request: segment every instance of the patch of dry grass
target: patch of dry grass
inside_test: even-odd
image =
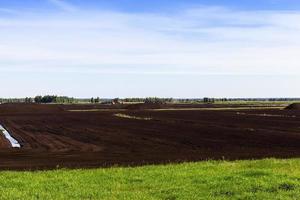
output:
[[[127,114],[116,113],[118,114],[114,114],[114,116],[121,118],[131,119],[140,120],[152,120],[152,118],[148,117],[141,117],[126,115]]]

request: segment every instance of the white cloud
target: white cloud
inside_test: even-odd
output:
[[[101,73],[107,72],[112,73],[162,73],[235,74],[300,74],[300,59],[298,55],[300,51],[300,12],[274,11],[246,11],[232,10],[220,7],[202,7],[185,10],[176,14],[171,15],[139,13],[132,14],[128,13],[91,11],[51,15],[27,16],[12,19],[0,18],[0,59],[4,64],[0,64],[0,70],[7,70],[7,66],[17,69],[40,70],[47,68],[83,72],[87,71]],[[74,7],[58,0],[50,0],[65,10],[72,11]]]

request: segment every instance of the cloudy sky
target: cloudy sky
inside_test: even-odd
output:
[[[150,0],[12,0],[0,0],[0,97],[11,97],[34,96],[38,94],[54,94],[81,97],[99,96],[104,97],[143,97],[147,96],[176,97],[300,97],[300,2],[295,0]]]

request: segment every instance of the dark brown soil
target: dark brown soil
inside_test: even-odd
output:
[[[141,103],[137,104],[134,104],[126,106],[126,109],[133,110],[140,110],[155,109],[161,109],[165,107],[165,105],[164,104],[154,103]]]
[[[206,105],[163,105],[163,108],[179,108],[179,110],[162,110],[125,109],[127,105],[46,105],[6,104],[0,106],[0,121],[8,130],[22,145],[21,149],[8,148],[6,140],[0,136],[0,169],[50,169],[58,167],[68,167],[72,168],[85,167],[99,167],[117,165],[128,166],[173,162],[196,161],[210,159],[251,159],[275,157],[280,158],[300,157],[300,112],[296,110],[261,109],[238,110],[233,108],[229,110],[198,110]],[[118,112],[128,116],[134,116],[138,118],[124,118],[115,116]],[[197,106],[197,110],[180,110],[180,108],[192,108]],[[85,112],[91,109],[100,109],[95,112]],[[225,105],[208,105],[211,107],[220,107]],[[81,110],[81,112],[72,112],[68,110]],[[152,120],[141,120],[147,118]]]
[[[294,103],[286,107],[287,110],[300,110],[300,103]]]

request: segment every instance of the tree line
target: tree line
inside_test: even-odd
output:
[[[89,98],[75,98],[66,96],[48,95],[43,96],[39,95],[35,97],[15,98],[0,98],[0,103],[62,103],[60,104],[67,103],[77,103],[110,104],[134,103],[162,104],[167,103],[211,103],[230,102],[245,101],[250,102],[267,101],[265,102],[280,101],[300,101],[300,98],[212,98],[208,97],[200,98],[161,98],[157,97],[137,98],[113,98],[115,99],[95,97]]]
[[[76,99],[72,97],[62,96],[51,95],[47,95],[45,96],[37,96],[34,98],[34,102],[37,103],[76,103],[77,101]]]

